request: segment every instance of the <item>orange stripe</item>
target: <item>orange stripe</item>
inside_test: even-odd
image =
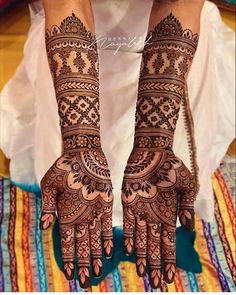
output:
[[[184,292],[184,291],[181,280],[180,272],[177,268],[176,273],[174,284],[176,289],[176,292]]]
[[[231,223],[233,227],[233,232],[235,240],[236,238],[236,225],[235,210],[234,206],[232,202],[232,199],[229,192],[223,177],[222,176],[219,169],[217,169],[215,173],[215,176],[221,189],[227,210]]]
[[[206,288],[205,287],[204,280],[202,274],[196,274],[198,284],[199,290],[199,292],[207,292]]]
[[[100,292],[107,292],[108,291],[106,279],[105,279],[99,284]]]

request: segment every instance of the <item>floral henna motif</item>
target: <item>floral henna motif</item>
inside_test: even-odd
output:
[[[125,173],[122,190],[122,201],[124,209],[124,227],[125,247],[128,255],[132,254],[135,235],[135,244],[137,264],[137,271],[140,276],[145,276],[147,256],[149,264],[152,285],[155,289],[160,286],[161,278],[161,257],[164,262],[164,278],[167,283],[173,282],[175,271],[175,237],[177,213],[178,213],[181,223],[187,230],[192,230],[194,225],[194,203],[196,195],[196,185],[193,177],[189,171],[184,165],[171,151],[159,150],[155,152],[150,152],[134,150],[131,155],[126,168]],[[143,166],[143,162],[148,163]],[[135,161],[131,159],[140,159]],[[145,159],[153,159],[150,161]]]
[[[43,204],[40,223],[41,229],[46,229],[53,223],[56,213],[58,218],[60,229],[62,255],[65,276],[69,280],[74,279],[75,263],[75,256],[77,261],[79,280],[81,287],[86,288],[90,286],[90,261],[92,261],[92,268],[95,276],[99,278],[102,274],[102,249],[104,249],[106,257],[110,258],[113,250],[112,219],[112,206],[113,200],[112,187],[108,165],[101,147],[100,134],[98,54],[95,35],[87,29],[76,15],[74,13],[64,19],[59,26],[55,25],[46,34],[46,44],[49,63],[53,78],[58,106],[63,143],[63,155],[55,162],[42,179],[41,183]]]
[[[94,274],[99,278],[102,274],[102,239],[105,253],[107,257],[111,256],[113,246],[112,235],[112,217],[111,219],[113,197],[109,171],[105,158],[101,150],[89,150],[80,152],[73,154],[65,154],[57,160],[50,170],[46,174],[41,182],[43,201],[41,221],[41,228],[47,229],[54,220],[55,213],[57,210],[58,220],[60,225],[61,243],[65,274],[68,280],[72,279],[74,275],[74,237],[76,232],[76,255],[78,259],[78,266],[81,277],[79,277],[81,285],[85,288],[89,285],[89,275],[87,276],[89,269],[91,254]],[[49,215],[52,219],[44,218]]]
[[[137,272],[141,277],[145,274],[147,261],[149,266],[151,283],[153,288],[161,287],[161,276],[168,283],[173,282],[176,268],[175,248],[176,220],[178,214],[181,224],[188,230],[194,230],[194,203],[197,192],[197,185],[194,177],[179,158],[173,153],[173,141],[180,108],[185,92],[187,74],[191,65],[198,43],[198,34],[194,34],[189,30],[183,30],[181,24],[172,13],[157,25],[155,29],[147,34],[147,42],[144,49],[140,73],[139,88],[137,103],[134,147],[126,166],[122,189],[122,199],[124,219],[124,242],[127,254],[131,255],[135,247]]]

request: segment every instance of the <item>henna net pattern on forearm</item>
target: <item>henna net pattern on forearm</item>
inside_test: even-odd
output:
[[[124,227],[125,245],[127,253],[131,254],[136,247],[137,272],[141,276],[145,275],[147,263],[149,263],[151,283],[154,289],[160,286],[162,273],[166,282],[171,283],[174,278],[176,265],[175,258],[175,242],[176,220],[178,214],[182,225],[188,230],[192,230],[194,226],[194,203],[197,191],[197,184],[194,177],[179,158],[173,153],[173,145],[174,135],[181,105],[185,97],[186,79],[188,73],[198,45],[198,34],[194,34],[190,29],[184,30],[179,20],[171,13],[158,24],[147,36],[142,58],[136,113],[134,148],[128,161],[126,169],[122,189],[122,200],[124,211]]]
[[[90,258],[92,258],[92,268],[95,276],[99,278],[102,274],[102,244],[105,251],[105,256],[110,258],[113,250],[112,231],[112,205],[113,199],[111,179],[107,161],[101,147],[100,136],[99,91],[99,68],[97,47],[95,35],[87,29],[78,17],[73,13],[62,21],[60,25],[56,25],[46,32],[46,45],[49,63],[54,83],[63,141],[63,154],[48,171],[41,181],[43,200],[41,220],[41,227],[46,230],[53,221],[57,210],[60,229],[62,255],[65,275],[68,280],[73,279],[75,258],[77,258],[79,280],[81,287],[86,288],[90,285]]]

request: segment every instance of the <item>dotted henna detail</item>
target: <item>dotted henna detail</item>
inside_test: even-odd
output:
[[[188,72],[196,50],[198,42],[198,34],[194,34],[189,30],[183,30],[181,24],[175,16],[171,13],[156,26],[154,30],[149,32],[146,39],[147,41],[145,47],[141,66],[139,86],[139,91],[136,115],[136,128],[162,128],[174,132],[180,107],[180,103],[184,94],[186,83],[186,76]]]
[[[80,286],[85,289],[90,286],[90,261],[95,277],[100,277],[103,271],[102,264],[103,248],[106,257],[111,258],[113,250],[112,213],[113,196],[109,168],[104,154],[101,147],[100,130],[99,91],[99,67],[97,47],[95,35],[87,29],[78,17],[73,13],[62,21],[60,25],[55,25],[46,32],[46,45],[49,63],[54,83],[63,142],[63,154],[50,168],[41,181],[42,195],[42,209],[40,221],[40,228],[47,229],[52,224],[56,215],[59,222],[63,265],[66,278],[71,281],[74,277],[75,269],[77,263]]]
[[[46,44],[51,71],[53,76],[57,100],[59,109],[60,123],[62,130],[68,130],[72,126],[79,126],[85,124],[90,126],[99,127],[100,122],[99,105],[98,57],[96,39],[94,34],[87,29],[77,16],[73,13],[72,15],[63,20],[60,26],[53,26],[46,34]]]
[[[162,275],[166,283],[173,282],[176,269],[176,251],[175,247],[177,214],[182,225],[188,230],[194,230],[194,203],[197,192],[197,184],[194,177],[179,158],[173,153],[173,145],[174,135],[181,105],[184,98],[186,85],[186,78],[196,51],[198,43],[198,34],[194,34],[191,30],[184,30],[178,19],[171,13],[158,24],[147,36],[141,63],[136,113],[134,147],[128,161],[124,174],[122,189],[123,219],[124,231],[124,243],[127,254],[131,255],[135,247],[136,253],[136,259],[137,273],[142,277],[146,272],[146,265],[149,264],[149,273],[151,284],[153,288],[161,287]]]

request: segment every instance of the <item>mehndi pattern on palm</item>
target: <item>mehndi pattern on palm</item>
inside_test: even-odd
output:
[[[41,229],[46,229],[52,224],[57,212],[60,230],[63,263],[65,276],[69,280],[74,279],[75,265],[75,256],[77,259],[79,280],[81,287],[86,288],[90,286],[90,264],[92,260],[92,267],[95,277],[100,277],[102,273],[102,248],[106,257],[110,258],[113,250],[112,229],[112,206],[113,202],[112,185],[107,161],[101,147],[100,132],[99,91],[99,69],[97,48],[95,35],[87,29],[78,17],[73,13],[64,19],[59,26],[56,25],[46,32],[46,45],[49,63],[54,83],[63,142],[63,154],[50,168],[41,181],[42,197]]]
[[[171,13],[160,22],[153,30],[148,33],[142,57],[136,113],[134,146],[130,156],[125,170],[122,189],[122,200],[124,216],[124,241],[127,254],[131,255],[135,248],[137,271],[140,276],[144,276],[148,265],[152,288],[160,287],[162,276],[167,283],[173,282],[176,268],[176,255],[175,244],[176,220],[178,214],[181,224],[188,230],[194,230],[194,203],[197,192],[197,185],[193,176],[180,159],[173,152],[174,135],[181,105],[186,85],[186,78],[196,51],[198,42],[198,34],[194,34],[190,29],[184,30],[179,20]]]

